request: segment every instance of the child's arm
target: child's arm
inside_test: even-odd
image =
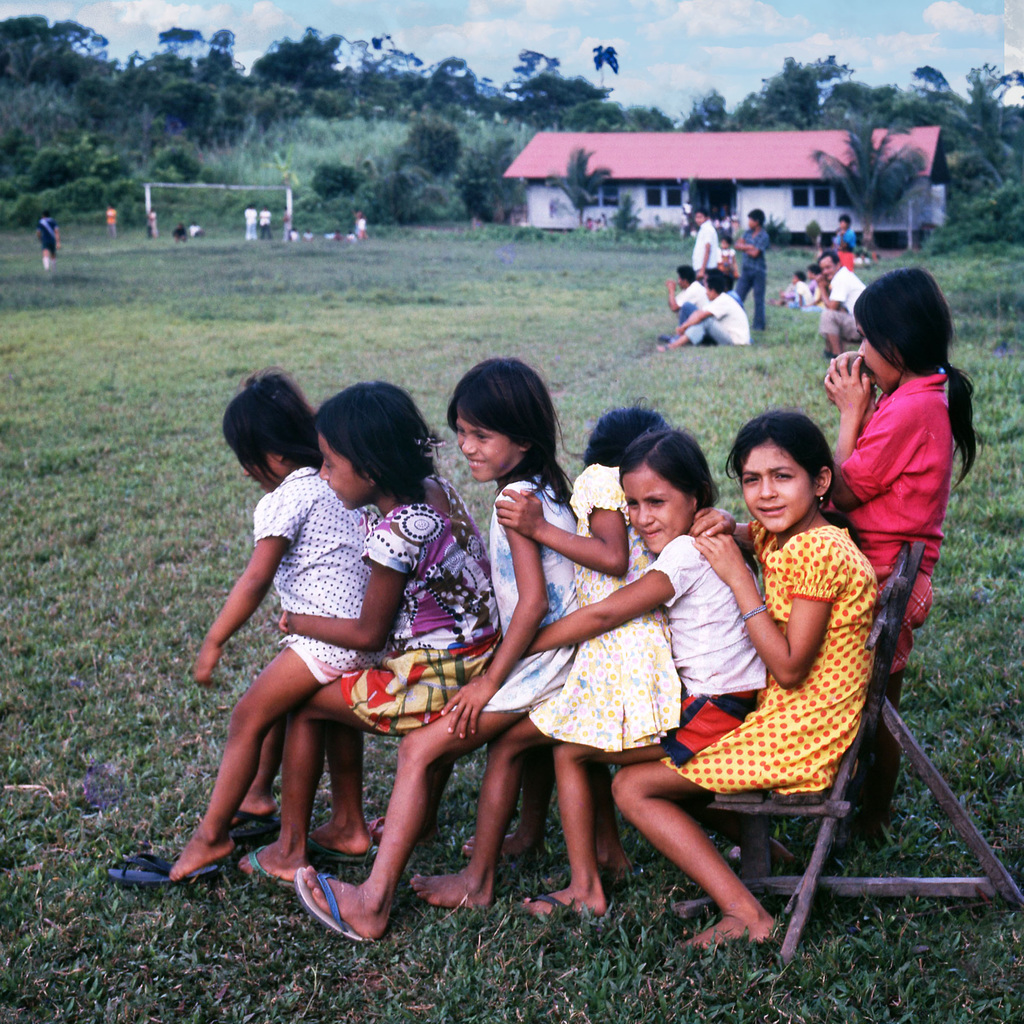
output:
[[[779,685],[785,689],[795,688],[803,682],[823,643],[832,608],[831,602],[811,600],[797,597],[794,601],[786,631],[782,631],[767,612],[760,612],[746,621],[747,630],[758,654]],[[733,592],[742,615],[762,606],[764,602],[736,544],[731,538],[721,535],[709,537],[705,535],[694,540],[695,546],[708,560],[714,570]]]
[[[193,677],[203,687],[212,685],[212,673],[220,658],[227,640],[244,625],[257,609],[272,585],[277,568],[290,546],[289,539],[277,537],[265,537],[256,542],[254,550],[246,567],[232,588],[221,611],[206,634],[193,667]]]
[[[548,609],[547,587],[543,571],[539,546],[533,541],[514,532],[508,532],[508,538],[518,593],[518,599],[510,621],[492,660],[485,672],[465,685],[448,702],[440,714],[450,717],[448,733],[457,733],[461,739],[475,732],[481,711],[497,692],[515,666],[525,653]]]
[[[307,637],[340,647],[356,650],[376,652],[384,648],[400,606],[408,574],[373,562],[368,583],[358,618],[348,619],[289,613],[282,614],[280,625],[283,631]]]
[[[573,645],[607,632],[671,600],[674,594],[673,587],[669,577],[659,570],[648,572],[638,580],[621,588],[606,598],[576,610],[540,630],[529,647],[529,654]]]
[[[862,374],[863,360],[861,356],[848,354],[833,360],[824,381],[827,397],[839,409],[840,419],[839,433],[834,454],[834,459],[837,470],[830,501],[841,511],[850,511],[862,503],[848,486],[842,476],[841,468],[854,452],[858,438],[875,412],[874,387],[870,377]]]
[[[731,534],[742,551],[749,554],[753,552],[753,542],[750,534],[749,523],[737,524],[733,516],[724,510],[712,508],[698,510],[688,535],[695,538],[704,534],[711,536],[722,534]]]
[[[499,524],[507,530],[511,530],[559,553],[576,563],[598,572],[613,576],[624,576],[628,567],[628,539],[623,513],[613,509],[595,508],[591,513],[589,521],[592,537],[584,537],[562,529],[546,520],[543,515],[543,505],[536,495],[514,490],[503,491],[495,506]]]

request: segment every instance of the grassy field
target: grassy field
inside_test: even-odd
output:
[[[496,906],[486,911],[440,912],[401,889],[389,934],[380,943],[352,946],[311,925],[291,893],[226,870],[218,885],[147,894],[115,890],[105,868],[147,844],[167,855],[180,848],[206,804],[232,703],[275,648],[272,601],[229,646],[217,689],[202,692],[190,679],[190,659],[247,555],[256,488],[242,477],[220,435],[220,416],[242,375],[265,365],[284,365],[317,402],[354,380],[384,378],[406,386],[439,431],[449,391],[464,370],[489,354],[521,355],[547,377],[563,420],[567,469],[577,473],[588,421],[609,407],[643,398],[698,436],[719,478],[723,504],[740,514],[739,492],[720,469],[737,426],[765,406],[802,406],[834,437],[837,419],[820,386],[825,367],[813,317],[770,309],[768,332],[750,349],[653,354],[654,336],[670,326],[662,283],[679,261],[680,250],[588,239],[518,240],[511,234],[398,233],[357,247],[323,242],[288,246],[212,238],[184,245],[67,232],[57,271],[45,277],[30,234],[0,237],[0,494],[2,498],[0,598],[0,1021],[549,1021],[812,1022],[1024,1020],[1024,919],[1001,904],[840,899],[821,894],[797,960],[783,968],[776,943],[698,953],[677,946],[691,925],[672,916],[669,903],[697,890],[628,829],[624,841],[644,873],[617,887],[608,917],[534,921],[517,910],[520,897],[549,889],[564,873],[564,846],[552,813],[546,857],[504,870]],[[983,446],[974,472],[953,495],[935,603],[908,670],[904,714],[1012,873],[1024,869],[1021,670],[1024,653],[1024,431],[1020,251],[928,262],[952,300],[960,334],[955,362],[974,375]],[[880,850],[850,847],[839,867],[849,874],[976,874],[974,861],[946,831],[926,792],[914,783],[899,790],[895,838]],[[482,757],[459,764],[443,808],[441,841],[416,852],[411,871],[455,870],[471,826]],[[367,742],[367,813],[384,811],[395,747],[380,738]],[[492,495],[471,480],[451,442],[440,459],[483,522]],[[806,253],[771,253],[771,289],[781,288]],[[801,859],[810,853],[805,827],[793,822],[783,836]]]

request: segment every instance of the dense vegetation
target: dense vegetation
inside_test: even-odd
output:
[[[348,225],[353,209],[362,208],[374,223],[422,223],[474,217],[500,223],[521,199],[515,185],[502,181],[500,174],[535,130],[696,131],[837,128],[868,122],[893,129],[940,124],[952,177],[952,223],[944,244],[970,239],[997,238],[998,225],[975,202],[1000,189],[1000,207],[1023,202],[1024,120],[1021,109],[1003,104],[1007,88],[1017,80],[986,65],[969,73],[967,97],[952,90],[940,70],[921,66],[908,88],[867,86],[833,58],[802,64],[792,59],[730,112],[715,89],[693,101],[691,111],[674,117],[656,108],[622,107],[610,99],[611,89],[560,74],[558,58],[524,49],[505,84],[478,78],[464,60],[451,58],[429,68],[414,54],[398,50],[387,36],[365,43],[308,29],[300,40],[280,39],[246,71],[233,58],[234,35],[226,28],[205,39],[198,31],[178,28],[161,33],[161,49],[147,57],[136,53],[123,63],[107,59],[105,38],[83,25],[31,16],[0,21],[0,225],[30,226],[47,205],[65,217],[95,217],[111,201],[128,223],[141,219],[142,180],[277,184],[287,179],[296,187],[297,214],[324,228]],[[238,193],[189,200],[207,218],[235,218],[249,199]]]

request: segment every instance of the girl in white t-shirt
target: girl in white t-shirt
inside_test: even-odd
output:
[[[560,812],[572,876],[567,888],[526,901],[530,912],[544,915],[561,906],[586,907],[601,916],[608,906],[600,878],[594,809],[589,764],[630,764],[670,757],[678,766],[738,725],[755,706],[757,691],[766,685],[766,672],[743,626],[736,599],[694,545],[689,533],[700,511],[710,511],[716,492],[704,454],[692,437],[682,431],[664,430],[641,435],[627,447],[618,468],[630,522],[652,555],[657,556],[640,578],[542,628],[529,648],[531,653],[582,643],[662,607],[667,611],[672,655],[683,691],[678,726],[660,741],[629,749],[601,750],[595,743],[560,742],[554,750]],[[433,904],[447,907],[486,905],[493,901],[494,863],[472,863],[459,875],[412,881],[419,895]],[[494,801],[477,822],[476,848],[494,849],[512,811]],[[560,726],[545,726],[566,736],[573,723],[568,720]],[[488,771],[497,760],[492,748]],[[566,707],[567,718],[578,713]]]
[[[246,473],[266,492],[254,512],[254,552],[202,643],[193,671],[199,685],[209,687],[227,640],[253,616],[273,584],[285,612],[343,616],[359,613],[370,572],[361,558],[366,530],[365,512],[347,510],[320,476],[321,459],[313,411],[294,382],[282,372],[270,370],[250,376],[224,413],[223,433]],[[169,873],[170,882],[197,876],[235,848],[228,829],[244,802],[253,800],[250,788],[257,775],[262,745],[274,726],[321,687],[345,672],[370,666],[374,656],[290,634],[282,642],[284,648],[237,702],[231,717],[227,741],[206,815]],[[265,777],[267,801],[273,772]]]

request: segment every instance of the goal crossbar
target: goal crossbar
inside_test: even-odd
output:
[[[145,193],[145,206],[147,217],[152,208],[152,188],[211,189],[249,191],[285,191],[286,214],[290,216],[293,208],[292,199],[292,189],[290,185],[241,185],[210,183],[181,183],[143,182]]]

